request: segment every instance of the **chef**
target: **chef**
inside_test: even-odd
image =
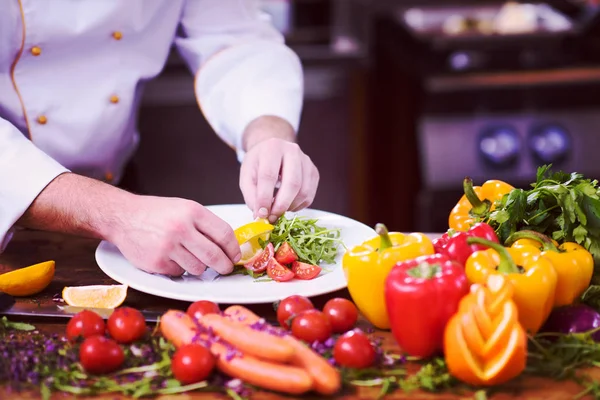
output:
[[[138,144],[136,117],[144,82],[157,76],[165,64],[170,48],[174,44],[195,76],[194,87],[199,108],[219,137],[234,150],[241,163],[239,184],[245,201],[256,217],[275,219],[287,210],[300,210],[312,204],[320,177],[315,166],[295,142],[302,107],[303,75],[299,58],[285,45],[282,37],[261,13],[255,0],[1,0],[0,5],[0,241],[4,250],[17,226],[105,239],[115,244],[132,264],[146,271],[171,275],[202,274],[208,265],[220,273],[229,273],[241,255],[231,227],[198,203],[184,199],[138,195],[116,188],[123,170]]]

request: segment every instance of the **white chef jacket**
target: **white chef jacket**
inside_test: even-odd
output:
[[[154,78],[163,68],[172,44],[176,46],[195,77],[195,92],[200,108],[215,132],[240,154],[242,131],[250,121],[262,115],[272,115],[284,118],[297,130],[300,117],[303,93],[302,68],[299,59],[285,44],[282,36],[261,13],[255,0],[0,0],[0,252],[10,239],[12,227],[46,185],[62,172],[71,171],[107,181],[118,182],[124,166],[137,147],[136,116],[144,81]]]

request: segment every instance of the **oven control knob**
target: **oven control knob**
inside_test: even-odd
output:
[[[516,130],[509,126],[494,126],[486,129],[482,132],[479,138],[479,151],[485,162],[490,164],[495,167],[507,167],[513,165],[518,159],[520,152],[520,139]]]
[[[537,162],[544,163],[556,163],[562,161],[568,156],[571,146],[571,142],[570,137],[566,129],[559,125],[555,124],[547,124],[534,128],[529,135],[529,146]]]

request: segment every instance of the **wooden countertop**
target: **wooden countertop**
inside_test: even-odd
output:
[[[60,293],[63,287],[71,285],[114,284],[98,267],[93,256],[99,241],[57,234],[29,231],[18,231],[4,253],[0,255],[0,273],[52,259],[56,261],[56,274],[52,283],[44,292],[32,299],[23,299],[18,301],[51,302],[54,295]],[[503,387],[501,391],[487,397],[491,399],[503,400],[512,399],[529,399],[560,400],[571,399],[583,389],[573,382],[567,381],[560,382],[539,378],[523,378]],[[143,309],[163,311],[169,308],[185,309],[189,303],[170,300],[149,295],[130,289],[125,305]],[[452,394],[448,393],[435,394],[422,392],[405,393],[398,391],[385,398],[392,399],[473,399],[473,393]],[[357,388],[345,392],[334,398],[350,400],[365,399],[376,399],[380,388]],[[66,321],[54,320],[31,319],[26,322],[32,323],[42,331],[49,332],[61,332],[64,328]],[[189,393],[180,395],[166,395],[158,398],[166,400],[227,399],[224,395],[205,393]],[[39,399],[38,393],[15,393],[0,387],[0,399]],[[274,318],[274,313],[270,304],[248,307],[266,318]],[[347,291],[341,291],[312,299],[317,307],[322,307],[329,298],[339,296],[349,297]],[[383,337],[385,348],[398,350],[390,333],[379,331],[375,334]],[[256,393],[253,398],[260,399],[293,399],[289,396],[280,396],[269,393]],[[119,395],[110,394],[96,397],[96,399],[115,400],[127,398]],[[55,394],[52,399],[73,398],[70,394]],[[590,373],[595,379],[600,379],[600,367]],[[319,398],[315,396],[304,396],[303,399]],[[581,397],[585,399],[592,397]]]

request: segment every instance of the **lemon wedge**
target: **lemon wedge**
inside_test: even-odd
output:
[[[55,271],[55,261],[47,261],[8,272],[0,275],[0,291],[12,296],[29,296],[39,293],[47,287],[53,279]]]
[[[63,299],[69,306],[78,307],[86,307],[112,309],[119,307],[126,300],[128,285],[90,285],[88,286],[79,286],[65,287],[62,292]]]
[[[257,220],[241,226],[234,230],[234,233],[241,250],[242,256],[240,260],[236,265],[242,265],[246,263],[256,255],[262,249],[259,243],[259,239],[266,240],[268,239],[270,234],[275,227],[265,219],[255,219]]]

